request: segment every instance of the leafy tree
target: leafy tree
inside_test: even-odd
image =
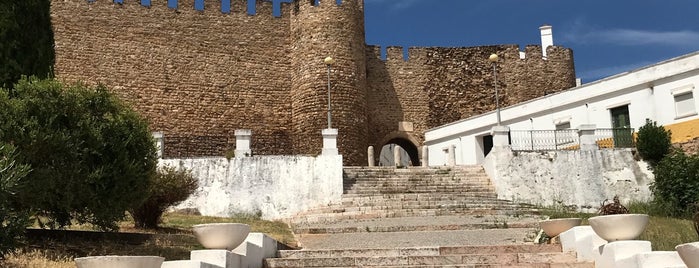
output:
[[[0,2],[0,41],[0,77],[0,86],[9,89],[20,79],[21,75],[35,75],[41,77],[50,76],[55,57],[53,48],[54,44],[50,16],[50,0],[25,0],[17,1],[5,0]]]
[[[658,126],[656,122],[646,118],[646,124],[639,128],[636,146],[639,155],[653,167],[666,155],[669,153],[671,146],[671,132],[662,126]]]
[[[149,189],[149,196],[144,203],[130,211],[131,215],[133,216],[136,228],[157,228],[163,214],[168,207],[175,205],[187,199],[198,187],[198,181],[191,173],[191,171],[185,169],[179,170],[172,167],[165,167],[158,170]]]
[[[654,170],[655,180],[651,186],[651,190],[654,195],[654,202],[670,216],[689,216],[691,209],[695,203],[699,202],[699,155],[688,155],[678,149],[674,149],[658,163]]]
[[[14,148],[10,145],[4,144],[0,144],[0,259],[7,253],[15,248],[17,239],[23,235],[25,229],[28,224],[28,214],[23,211],[18,211],[15,204],[16,200],[17,189],[20,184],[27,174],[29,170],[29,166],[18,164],[15,160],[15,155]]]
[[[81,223],[91,223],[103,229],[117,229],[116,222],[123,218],[125,211],[140,204],[146,198],[151,176],[155,170],[155,148],[146,121],[112,95],[103,87],[89,88],[80,84],[67,87],[54,80],[40,80],[32,78],[20,80],[15,86],[14,96],[10,99],[5,90],[0,96],[0,140],[14,144],[18,150],[18,160],[31,166],[32,170],[27,177],[28,182],[20,187],[18,194],[20,208],[49,219],[43,223],[54,229],[69,225],[73,219]]]

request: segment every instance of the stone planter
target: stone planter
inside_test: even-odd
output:
[[[193,228],[194,233],[200,243],[207,249],[223,249],[232,250],[239,246],[247,237],[250,231],[250,226],[246,224],[234,223],[212,223],[210,224],[204,224],[194,225]]]
[[[679,245],[675,248],[682,260],[688,268],[699,268],[699,242],[695,242],[689,243]]]
[[[588,219],[589,223],[592,228],[599,237],[610,242],[622,240],[634,240],[644,231],[648,223],[649,219],[648,215],[642,214],[617,214],[613,215],[597,216]]]
[[[540,228],[545,232],[547,236],[552,238],[559,235],[561,233],[581,224],[582,219],[578,218],[560,218],[562,219],[557,219],[543,220],[539,222]]]
[[[75,261],[77,268],[160,268],[164,261],[164,257],[152,256],[94,256],[92,257],[76,258]]]

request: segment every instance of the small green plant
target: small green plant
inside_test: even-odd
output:
[[[661,159],[670,152],[671,144],[671,132],[662,126],[658,126],[656,122],[646,118],[646,124],[638,129],[636,147],[640,156],[651,165],[653,169]]]
[[[184,169],[178,170],[172,167],[165,167],[159,169],[154,176],[152,183],[149,189],[149,195],[145,202],[138,207],[129,211],[134,219],[134,224],[136,228],[147,228],[152,229],[157,228],[163,214],[168,207],[175,205],[187,199],[198,187],[198,181],[189,170]]]

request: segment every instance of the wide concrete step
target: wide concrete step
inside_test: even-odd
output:
[[[387,257],[382,256],[376,257],[344,257],[322,258],[288,258],[266,259],[266,267],[272,268],[283,267],[358,267],[375,266],[413,266],[436,265],[453,265],[476,264],[501,265],[518,265],[522,264],[531,265],[539,265],[555,263],[563,264],[566,263],[576,263],[577,259],[574,253],[503,253],[499,254],[475,254],[459,255],[437,256],[409,256]]]
[[[290,221],[293,223],[333,223],[344,220],[357,220],[366,219],[389,218],[416,217],[450,216],[457,215],[479,216],[502,215],[536,215],[539,211],[523,208],[484,208],[480,209],[476,208],[454,208],[450,209],[416,209],[394,210],[383,210],[355,211],[336,213],[306,214],[296,216]]]
[[[454,173],[448,174],[412,174],[404,173],[406,174],[366,173],[349,173],[345,172],[343,177],[349,180],[355,180],[359,181],[368,180],[401,180],[424,181],[487,181],[490,179],[485,172]]]
[[[403,211],[408,212],[417,212],[437,210],[448,211],[481,210],[533,210],[532,208],[520,206],[521,205],[502,203],[493,203],[485,202],[481,203],[475,202],[471,202],[467,203],[443,203],[421,204],[403,204],[367,205],[366,204],[353,206],[344,206],[319,208],[308,211],[299,215],[320,214],[347,213],[351,212],[364,213],[389,211],[399,212]]]
[[[506,228],[537,228],[542,216],[535,215],[514,216],[500,215],[478,216],[457,215],[450,216],[418,217],[384,218],[357,220],[342,220],[332,223],[310,223],[299,222],[292,225],[295,234],[327,234],[340,233],[377,232],[397,232],[420,231],[472,230]]]
[[[468,192],[450,193],[393,193],[374,194],[370,195],[362,194],[354,194],[346,193],[342,195],[342,201],[359,199],[366,200],[392,200],[409,201],[442,200],[457,200],[473,198],[491,198],[495,199],[498,195],[493,191],[483,191],[479,192],[473,191]]]
[[[473,187],[455,186],[449,187],[429,186],[425,187],[405,186],[402,187],[398,186],[374,187],[366,187],[356,186],[343,189],[345,194],[354,194],[373,195],[388,194],[411,193],[451,193],[474,192],[491,192],[495,190],[491,187]]]
[[[430,247],[408,248],[390,248],[368,249],[340,249],[318,250],[280,250],[277,257],[284,258],[318,258],[349,257],[384,256],[390,257],[409,256],[429,256],[452,255],[481,254],[492,254],[515,253],[525,252],[532,253],[560,253],[562,250],[560,244],[521,244],[517,245],[480,245],[464,246]]]

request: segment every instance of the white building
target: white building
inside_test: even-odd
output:
[[[699,136],[699,119],[694,91],[699,81],[699,51],[655,64],[576,87],[568,90],[542,97],[501,109],[502,125],[509,127],[512,134],[518,131],[566,129],[575,129],[582,125],[593,125],[597,128],[608,128],[629,127],[636,130],[645,124],[647,118],[656,121],[672,131],[673,143],[691,140]],[[491,130],[496,123],[495,111],[427,130],[425,134],[425,143],[429,151],[429,166],[446,165],[449,161],[449,149],[454,151],[456,165],[482,164],[492,145]]]

